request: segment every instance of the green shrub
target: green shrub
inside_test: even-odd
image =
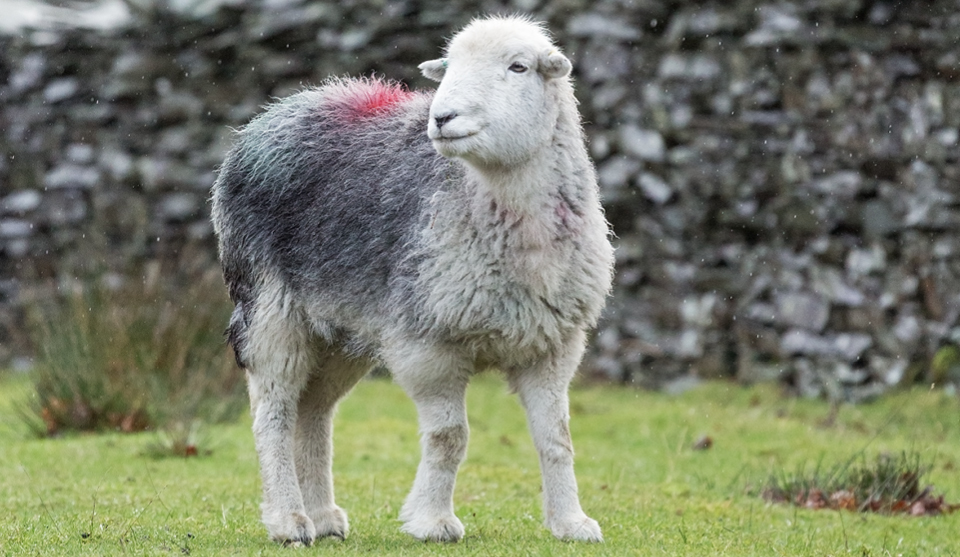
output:
[[[92,431],[110,429],[133,431],[170,426],[177,431],[190,431],[192,421],[217,422],[235,418],[245,405],[244,381],[221,334],[231,311],[218,269],[188,262],[183,259],[166,265],[153,261],[143,264],[136,272],[123,275],[102,273],[90,279],[65,283],[33,292],[29,322],[37,359],[31,373],[36,397],[22,415],[38,435],[53,436],[65,431]]]

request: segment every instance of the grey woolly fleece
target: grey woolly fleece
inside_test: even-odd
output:
[[[595,174],[584,150],[579,118],[572,100],[563,108],[552,148],[558,153],[533,186],[542,194],[536,211],[512,207],[466,163],[440,157],[425,134],[432,93],[406,91],[397,84],[376,80],[335,79],[277,102],[241,130],[213,188],[213,221],[219,238],[224,277],[236,306],[227,333],[242,366],[248,333],[262,288],[279,283],[291,303],[281,311],[323,341],[359,357],[377,359],[385,343],[403,340],[460,344],[477,363],[514,367],[556,353],[561,345],[596,323],[611,283],[612,255],[607,226],[599,205]]]

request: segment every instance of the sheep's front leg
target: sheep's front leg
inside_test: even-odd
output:
[[[400,519],[405,523],[400,530],[422,540],[454,543],[464,536],[464,527],[454,513],[453,498],[457,471],[466,453],[469,432],[466,411],[465,394],[468,378],[462,362],[447,355],[427,352],[414,357],[410,354],[398,363],[391,364],[395,378],[413,400],[418,410],[421,438],[421,459],[412,488],[400,512]]]
[[[419,417],[421,437],[421,459],[412,488],[401,510],[400,518],[404,523],[402,531],[422,540],[453,542],[463,538],[465,528],[454,513],[453,498],[457,471],[466,453],[468,437],[468,427],[466,417],[465,384],[451,386],[429,394],[422,393],[414,397]]]
[[[510,382],[519,395],[526,412],[529,426],[539,457],[542,477],[544,513],[546,525],[558,539],[598,542],[603,540],[599,524],[583,512],[578,497],[578,487],[574,472],[574,454],[569,428],[569,412],[568,387],[578,365],[583,351],[582,344],[574,343],[569,353],[556,360],[510,375]]]

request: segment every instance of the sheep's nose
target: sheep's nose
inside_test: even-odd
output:
[[[457,117],[457,114],[454,112],[450,112],[444,114],[435,116],[434,119],[436,125],[438,129],[443,127],[447,123],[451,121]]]

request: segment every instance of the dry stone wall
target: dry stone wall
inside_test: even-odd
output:
[[[121,269],[125,262],[174,252],[189,242],[214,250],[206,197],[232,133],[267,102],[333,75],[383,74],[417,87],[431,87],[416,71],[416,63],[438,56],[443,39],[478,13],[526,12],[546,21],[575,63],[578,92],[607,211],[618,238],[616,290],[585,367],[586,373],[653,387],[676,387],[698,377],[735,377],[744,381],[777,380],[803,394],[859,400],[908,381],[960,382],[960,31],[960,0],[876,1],[861,0],[692,2],[643,0],[302,2],[298,0],[237,1],[157,4],[110,31],[55,28],[24,30],[0,38],[0,293],[7,351],[17,351],[18,293],[29,278],[76,274],[95,266]]]

